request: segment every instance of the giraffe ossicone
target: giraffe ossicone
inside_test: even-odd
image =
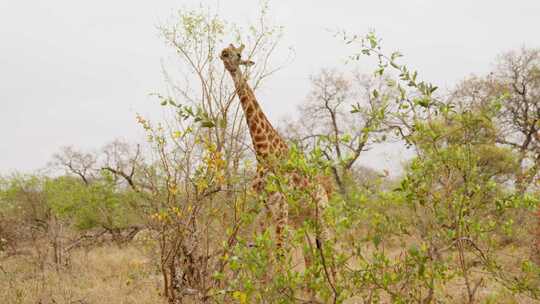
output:
[[[250,66],[256,64],[250,60],[242,60],[242,53],[246,45],[242,44],[237,48],[231,43],[227,48],[223,49],[220,55],[220,59],[223,61],[226,68],[229,72],[232,69],[238,69],[239,65]]]

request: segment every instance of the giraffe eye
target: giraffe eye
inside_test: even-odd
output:
[[[241,55],[239,54],[237,54],[237,58],[240,59],[241,59]]]
[[[222,55],[222,57],[227,58],[229,56],[228,52],[223,52]]]

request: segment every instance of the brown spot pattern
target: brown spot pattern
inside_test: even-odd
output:
[[[258,142],[260,143],[256,143],[256,148],[259,149],[266,149],[268,148],[268,144],[265,142]]]
[[[251,117],[254,111],[253,107],[250,105],[248,105],[246,109],[246,115],[247,117]]]
[[[264,141],[267,139],[267,136],[259,134],[258,134],[254,136],[254,140],[257,142]]]

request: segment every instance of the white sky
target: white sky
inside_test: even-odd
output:
[[[28,171],[42,167],[61,146],[71,145],[85,149],[95,149],[116,138],[139,139],[139,127],[135,122],[135,113],[159,114],[159,105],[147,94],[161,90],[164,82],[161,75],[160,60],[171,55],[159,37],[155,27],[171,16],[177,8],[196,6],[200,1],[56,0],[52,1],[2,0],[0,6],[0,174],[15,170]],[[342,67],[347,51],[338,39],[332,37],[327,29],[344,29],[352,33],[364,34],[370,29],[375,29],[388,51],[399,50],[406,55],[403,62],[417,69],[424,78],[442,87],[448,87],[471,73],[481,74],[488,72],[496,54],[523,46],[540,47],[540,0],[445,0],[418,0],[338,1],[301,0],[289,1],[273,0],[270,4],[270,14],[274,23],[285,26],[285,38],[281,45],[283,51],[289,46],[294,47],[296,54],[294,61],[268,81],[259,94],[261,104],[275,123],[287,113],[293,112],[306,95],[309,88],[308,77],[324,67]],[[219,2],[219,12],[226,19],[242,24],[254,19],[251,15],[257,11],[258,1],[223,1]],[[380,168],[395,167],[398,150],[388,149],[382,154],[370,153],[362,162]],[[205,1],[206,5],[217,7],[217,1]]]

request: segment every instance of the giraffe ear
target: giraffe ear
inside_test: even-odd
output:
[[[250,60],[244,60],[239,64],[247,66],[251,66],[255,64],[256,63]]]
[[[242,52],[244,50],[245,46],[244,44],[241,44],[239,48],[238,47],[238,52]]]

